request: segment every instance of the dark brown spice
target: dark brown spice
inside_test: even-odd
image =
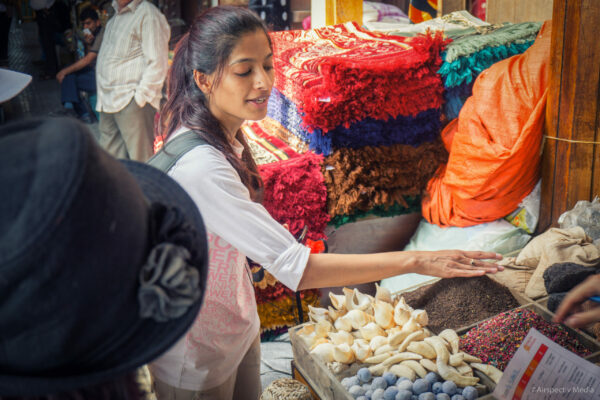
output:
[[[413,308],[426,310],[429,318],[428,328],[436,334],[447,328],[457,329],[480,321],[520,305],[505,286],[493,281],[485,276],[474,278],[457,278],[443,279],[432,284],[424,286],[402,295],[407,303]]]

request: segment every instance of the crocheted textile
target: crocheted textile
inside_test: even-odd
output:
[[[535,38],[535,34],[531,39],[522,43],[511,43],[503,45],[485,48],[474,53],[468,56],[460,57],[451,62],[444,62],[439,71],[443,78],[444,86],[448,88],[456,87],[464,83],[471,84],[480,73],[495,63],[511,56],[522,53],[526,50],[533,44]]]
[[[486,48],[506,45],[514,43],[518,44],[534,40],[542,25],[540,22],[526,22],[515,24],[507,24],[499,27],[497,26],[481,27],[477,28],[475,34],[457,38],[445,48],[444,62],[451,63],[461,57],[467,57]]]
[[[447,161],[447,153],[441,141],[437,141],[423,144],[415,148],[407,145],[395,145],[387,147],[367,147],[360,149],[338,149],[325,159],[325,165],[323,173],[327,190],[327,209],[330,216],[353,215],[360,211],[366,212],[378,206],[387,208],[399,203],[409,209],[409,204],[405,201],[405,196],[416,196],[421,194],[430,179],[439,165]]]
[[[465,101],[472,93],[472,86],[477,76],[484,70],[496,63],[517,54],[521,54],[532,45],[542,23],[531,22],[517,24],[511,24],[499,27],[495,26],[477,28],[472,34],[460,37],[450,43],[442,55],[444,62],[439,72],[442,77],[446,91],[444,95],[446,102],[444,106],[444,113],[449,120],[457,117]]]
[[[314,240],[325,238],[324,231],[329,219],[326,210],[327,191],[321,171],[322,156],[309,152],[288,160],[259,166],[259,171],[264,183],[264,194],[263,205],[280,224],[288,224],[288,228],[293,235],[298,235],[306,224],[308,228],[307,238]]]
[[[346,24],[330,26],[307,31],[271,32],[274,50],[275,87],[294,103],[301,106],[301,110],[304,114],[303,122],[310,132],[319,127],[324,133],[341,125],[348,127],[351,123],[368,117],[383,120],[400,115],[416,116],[420,111],[441,107],[443,90],[440,77],[436,72],[441,64],[440,51],[446,42],[440,32],[432,35],[424,35],[408,38],[389,36],[364,30],[352,21]]]
[[[324,134],[318,127],[312,133],[302,126],[303,118],[296,105],[276,89],[273,89],[268,105],[268,116],[275,120],[301,140],[308,143],[311,150],[318,154],[329,155],[332,150],[340,148],[360,148],[366,146],[388,146],[394,144],[408,144],[416,146],[422,143],[432,141],[439,136],[440,126],[440,110],[432,109],[421,112],[415,117],[399,116],[385,121],[369,118],[353,123],[349,126],[338,126]]]
[[[439,71],[443,78],[446,89],[444,96],[446,102],[443,107],[447,119],[452,119],[457,118],[459,113],[467,98],[472,95],[472,88],[475,80],[480,73],[491,66],[495,63],[517,54],[521,54],[535,42],[532,40],[524,43],[516,43],[484,49],[468,57],[461,57],[451,63],[444,63]]]

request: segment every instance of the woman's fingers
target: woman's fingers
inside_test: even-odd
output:
[[[466,258],[459,263],[460,267],[468,269],[478,268],[486,270],[486,272],[491,273],[496,273],[497,271],[501,271],[505,268],[500,265],[486,261],[481,260],[473,258]]]
[[[500,260],[504,257],[501,254],[493,252],[473,251],[464,251],[463,254],[465,257],[475,259],[496,259]]]
[[[460,277],[475,277],[484,275],[487,273],[485,270],[479,269],[470,269],[472,270],[464,269],[453,269],[447,277],[451,278]]]
[[[487,263],[483,264],[480,263],[479,265],[461,264],[457,264],[454,268],[461,271],[482,271],[485,273],[493,273],[491,274],[498,272],[499,268],[494,264]]]
[[[452,277],[471,277],[480,276],[489,273],[493,274],[504,269],[504,267],[485,260],[493,260],[502,259],[501,255],[494,252],[472,251],[450,250],[444,250],[433,252],[423,252],[424,258],[424,266],[428,271],[420,272],[445,278]]]

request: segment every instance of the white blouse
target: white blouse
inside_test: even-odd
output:
[[[258,317],[250,271],[247,266],[246,256],[259,263],[285,285],[293,290],[297,288],[308,260],[310,249],[298,243],[290,233],[271,217],[263,206],[251,200],[247,189],[242,183],[238,174],[221,152],[209,145],[200,145],[185,154],[168,173],[173,178],[186,190],[200,210],[209,236],[209,274],[206,292],[201,310],[194,324],[183,338],[160,358],[150,365],[151,372],[159,379],[173,386],[188,390],[205,390],[222,384],[235,370],[259,332],[260,322]],[[234,147],[239,156],[244,149],[238,142]],[[172,137],[179,135],[188,129],[179,129]]]

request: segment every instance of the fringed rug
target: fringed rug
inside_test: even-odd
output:
[[[323,157],[310,152],[308,152],[288,160],[259,166],[259,171],[264,183],[264,194],[263,205],[280,224],[287,224],[288,228],[293,235],[298,235],[304,227],[308,227],[307,238],[314,240],[325,238],[324,231],[329,219],[326,208],[327,192],[322,172]]]
[[[318,128],[325,132],[341,125],[349,126],[353,122],[362,120],[368,117],[383,120],[400,115],[415,116],[420,112],[441,106],[443,89],[440,78],[436,72],[441,64],[440,52],[446,42],[440,33],[407,38],[388,36],[364,30],[354,22],[304,31],[274,32],[271,36],[274,47],[275,87],[299,107],[304,114],[303,122],[310,131]]]
[[[407,145],[395,145],[387,147],[366,147],[358,150],[350,149],[338,149],[325,159],[324,176],[327,189],[327,207],[330,217],[354,215],[358,212],[367,212],[377,207],[388,209],[398,204],[408,208],[407,196],[419,196],[425,188],[428,180],[432,177],[438,166],[447,161],[447,153],[441,141],[429,142],[415,148]]]

